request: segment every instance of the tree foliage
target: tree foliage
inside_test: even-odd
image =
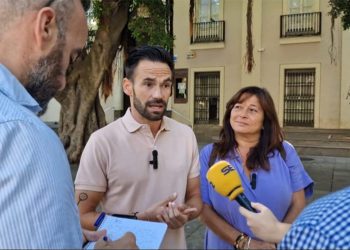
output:
[[[92,10],[88,13],[97,26],[89,30],[90,37],[86,47],[82,54],[69,69],[67,73],[67,84],[66,88],[55,96],[56,100],[61,104],[61,109],[58,133],[66,150],[70,162],[75,163],[79,161],[83,149],[91,133],[100,128],[106,125],[105,116],[104,112],[100,104],[99,91],[102,86],[104,96],[106,97],[111,94],[113,78],[112,64],[118,50],[122,46],[127,47],[130,43],[128,33],[134,38],[137,44],[155,44],[163,46],[171,50],[173,39],[169,27],[171,23],[169,21],[171,8],[166,4],[173,2],[170,0],[165,1],[159,0],[92,0],[93,6]],[[145,6],[149,11],[148,17],[136,14],[140,6]]]
[[[342,25],[344,30],[346,30],[350,28],[350,1],[348,0],[329,0],[329,4],[331,7],[331,9],[329,13],[331,15],[332,19],[332,23],[334,23],[334,19],[338,18],[339,16],[341,19]]]
[[[173,35],[168,33],[167,25],[167,21],[169,16],[167,5],[161,0],[134,0],[130,7],[130,17],[128,27],[131,33],[132,37],[136,40],[137,44],[142,45],[146,44],[153,45],[159,45],[165,48],[170,51],[173,46]]]

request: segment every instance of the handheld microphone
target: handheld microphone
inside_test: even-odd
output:
[[[244,190],[241,184],[241,181],[239,175],[234,167],[230,165],[227,161],[219,161],[210,167],[206,175],[207,180],[208,180],[215,190],[217,192],[222,195],[227,197],[231,200],[235,200],[243,207],[253,212],[258,212],[252,207],[250,202],[243,192]]]

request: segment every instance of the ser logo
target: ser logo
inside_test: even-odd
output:
[[[226,175],[235,170],[231,165],[228,165],[224,167],[221,169],[221,172],[225,175]]]

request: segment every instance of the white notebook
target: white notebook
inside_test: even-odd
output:
[[[109,240],[114,240],[118,239],[123,236],[127,232],[131,232],[135,234],[137,246],[141,249],[159,249],[167,229],[167,224],[158,222],[153,222],[133,219],[129,219],[123,218],[107,215],[105,215],[100,224],[98,230],[107,229],[107,236]],[[95,242],[90,242],[84,247],[87,249],[93,249],[95,245]]]

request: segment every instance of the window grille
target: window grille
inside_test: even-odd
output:
[[[219,114],[220,92],[220,72],[196,72],[195,75],[195,79],[194,112],[194,124],[219,124]]]
[[[314,127],[314,113],[315,91],[315,69],[285,69],[284,100],[284,126],[295,126],[310,127]]]

